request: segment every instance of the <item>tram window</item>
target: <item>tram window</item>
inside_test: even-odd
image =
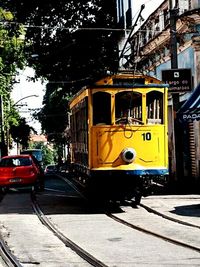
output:
[[[116,123],[124,123],[141,124],[142,122],[142,96],[140,93],[134,92],[128,91],[130,92],[125,91],[127,92],[121,92],[115,95],[115,113]],[[131,121],[127,119],[129,118],[132,120]]]
[[[111,123],[111,95],[108,93],[102,92],[98,92],[94,94],[93,95],[93,124],[96,125],[105,124],[110,125]]]
[[[76,129],[75,118],[75,114],[72,114],[70,118],[70,130],[71,140],[73,143],[76,142]]]
[[[163,122],[163,95],[161,92],[153,91],[149,93],[148,92],[146,100],[147,120],[147,124],[162,124]]]
[[[71,141],[74,143],[76,142],[84,144],[85,144],[87,148],[87,135],[88,129],[87,131],[88,123],[87,125],[88,111],[88,98],[86,97],[83,101],[78,104],[72,111],[72,114],[70,118],[70,126],[71,134],[70,132],[71,137]]]

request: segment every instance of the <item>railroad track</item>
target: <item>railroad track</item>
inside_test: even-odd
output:
[[[182,242],[174,238],[171,238],[165,235],[160,234],[160,233],[149,230],[145,228],[129,222],[123,219],[122,219],[115,215],[111,212],[106,211],[106,208],[104,211],[104,208],[100,207],[101,211],[105,213],[108,217],[128,227],[141,232],[152,235],[153,236],[174,244],[179,246],[194,250],[195,251],[200,252],[200,247],[194,246],[185,242]],[[66,244],[72,249],[80,256],[86,260],[90,263],[93,264],[93,258],[92,256],[92,261],[88,261],[87,258],[88,254],[70,240],[63,236],[62,233],[57,232],[59,238],[65,242],[67,242]],[[196,225],[190,224],[186,222],[180,220],[176,220],[167,216],[165,218],[164,214],[158,214],[154,209],[154,214],[161,216],[161,217],[172,221],[178,223],[180,223],[186,226],[195,227],[197,228]],[[35,209],[39,209],[38,210],[39,215],[41,212],[41,220],[45,218],[45,221],[47,221],[47,224],[51,226],[53,231],[57,231],[55,228],[48,219],[44,216],[39,207],[37,203],[35,201]],[[153,213],[153,210],[142,204],[140,206],[144,208],[149,212]],[[84,258],[84,253],[86,253],[86,258]],[[104,264],[102,265],[96,265],[99,266],[105,266]],[[90,257],[92,255],[89,255],[89,259]],[[102,264],[101,261],[100,264]]]
[[[36,195],[32,194],[31,199],[32,201],[30,207],[31,209],[31,205],[35,213],[39,218],[41,222],[59,238],[65,245],[67,247],[71,249],[84,260],[88,263],[88,266],[106,267],[109,266],[103,263],[105,262],[108,264],[109,261],[107,260],[104,261],[104,257],[99,257],[98,253],[96,254],[91,250],[88,250],[88,246],[81,246],[84,244],[77,241],[72,234],[71,239],[67,238],[68,235],[66,231],[63,231],[63,227],[60,228],[61,224],[57,224],[56,220],[48,219],[48,217],[44,215],[40,208],[39,204],[37,202]],[[194,246],[180,241],[175,238],[169,238],[168,236],[162,235],[159,231],[155,232],[144,228],[146,227],[141,227],[134,223],[134,213],[140,215],[140,209],[133,211],[135,210],[129,206],[127,208],[127,216],[123,217],[126,212],[119,212],[116,216],[116,209],[114,210],[111,206],[107,209],[102,207],[97,207],[97,210],[95,212],[102,214],[105,218],[104,213],[108,217],[105,221],[109,224],[113,222],[109,220],[111,219],[130,228],[146,234],[151,235],[159,239],[161,239],[174,244],[194,251],[199,253],[200,249],[198,246]],[[37,194],[38,201],[43,199],[45,202],[38,202],[42,205],[48,202],[44,199],[45,195],[41,194],[41,198]],[[17,262],[9,263],[5,266],[24,266]],[[141,209],[147,217],[143,217],[142,213],[143,220],[148,219],[148,213],[144,212],[143,207]],[[131,224],[130,220],[126,220],[126,217],[131,217]],[[114,234],[113,240],[117,239]],[[119,206],[118,209],[121,208],[123,209],[123,206]],[[62,230],[59,231],[56,225]],[[194,226],[186,225],[188,227],[192,227]],[[9,260],[5,260],[5,262],[9,262]],[[193,230],[198,232],[198,229]],[[133,214],[131,216],[131,209]],[[52,213],[47,212],[48,215]],[[47,195],[49,196],[51,200],[51,196]],[[130,214],[128,214],[129,210]],[[155,217],[157,216],[151,215]],[[86,252],[90,251],[90,253]],[[14,261],[16,260],[14,257]]]
[[[96,267],[109,267],[103,263],[84,250],[60,232],[55,226],[55,225],[50,222],[48,218],[44,215],[39,206],[37,202],[36,197],[34,193],[31,194],[32,206],[34,211],[42,223],[58,237],[65,245],[66,246],[71,248],[77,254],[83,259],[93,266]]]
[[[5,266],[12,267],[22,267],[21,263],[17,260],[17,259],[10,251],[4,241],[1,235],[0,236],[0,255],[5,265]]]
[[[5,266],[12,267],[22,267],[21,263],[17,260],[17,258],[13,255],[4,241],[4,240],[1,234],[0,235],[0,256],[5,265]],[[1,202],[4,196],[4,194],[1,194],[0,197],[0,202]]]
[[[194,250],[195,251],[200,252],[200,245],[199,247],[194,245],[189,244],[185,242],[180,241],[174,238],[169,237],[165,235],[147,229],[143,227],[141,227],[135,224],[127,222],[127,221],[115,215],[111,212],[107,212],[105,209],[104,211],[107,216],[120,223],[127,226],[128,227],[139,231],[144,233],[149,234],[156,237],[179,246]],[[146,210],[150,213],[152,213],[172,222],[184,225],[190,227],[200,229],[200,226],[195,224],[189,223],[185,221],[168,216],[149,207],[148,206],[141,203],[140,202],[140,207],[144,208]],[[127,202],[130,207],[132,207],[132,201],[131,203]],[[68,182],[68,179],[64,178],[65,182]],[[78,190],[77,187],[76,190]]]
[[[178,219],[174,218],[163,213],[159,212],[152,208],[148,206],[141,203],[140,206],[147,210],[149,212],[157,215],[161,217],[170,221],[172,221],[186,226],[190,226],[191,227],[200,229],[200,226],[195,224],[191,223]]]
[[[44,225],[57,237],[63,242],[65,246],[71,249],[79,256],[89,264],[86,266],[102,267],[108,267],[108,266],[91,255],[84,250],[60,232],[48,219],[42,212],[37,202],[35,192],[31,192],[30,197],[31,195],[31,202],[33,211],[42,223]],[[0,233],[0,256],[4,265],[10,267],[22,267],[24,266],[11,251],[9,246],[8,246],[4,240],[2,235]]]
[[[110,213],[106,213],[107,216],[120,223],[127,226],[127,227],[131,228],[135,230],[137,230],[144,233],[149,234],[156,237],[172,243],[179,246],[194,250],[195,251],[200,252],[200,247],[194,246],[177,240],[169,237],[152,231],[134,224],[132,223],[130,223],[122,219],[115,215]]]

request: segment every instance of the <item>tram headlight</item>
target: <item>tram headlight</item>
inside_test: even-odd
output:
[[[128,163],[132,163],[134,160],[136,156],[136,151],[132,148],[125,148],[121,153],[121,157],[124,162]]]

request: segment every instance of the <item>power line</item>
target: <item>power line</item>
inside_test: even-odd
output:
[[[95,28],[97,27],[91,28],[92,27],[84,28],[77,28],[58,26],[51,27],[51,26],[33,25],[29,25],[23,24],[16,22],[0,22],[0,24],[18,24],[24,27],[25,28],[33,28],[48,29],[55,30],[59,29],[63,29],[73,31],[125,31],[129,33],[132,32],[132,29],[122,28],[109,28],[101,27]],[[137,32],[155,32],[159,33],[162,32],[166,32],[162,30],[148,29],[149,30],[144,29],[138,29]],[[127,39],[129,38],[124,38]],[[10,36],[9,38],[11,38]]]
[[[55,30],[59,29],[63,29],[73,31],[124,31],[125,29],[117,28],[113,28],[97,27],[93,27],[95,28],[90,27],[84,28],[85,27],[79,28],[75,27],[71,27],[55,26],[53,27],[45,25],[44,26],[40,25],[29,25],[16,22],[0,22],[0,24],[4,25],[11,24],[20,25],[24,27],[25,28],[33,28],[48,29]],[[131,31],[128,29],[126,29],[126,31]]]

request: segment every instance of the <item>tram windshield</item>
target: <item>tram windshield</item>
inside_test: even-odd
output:
[[[163,122],[163,94],[160,92],[156,91],[152,91],[148,93],[146,97],[146,102],[147,120],[147,124],[162,124]]]
[[[139,124],[143,124],[142,119],[142,94],[137,92],[133,92],[129,91],[130,92],[125,91],[127,92],[121,92],[115,95],[115,113],[116,123],[128,123]],[[130,120],[131,118],[131,122]]]
[[[111,96],[109,93],[103,92],[98,92],[94,94],[93,95],[93,124],[96,125],[101,125],[105,124],[110,125],[111,123]]]

